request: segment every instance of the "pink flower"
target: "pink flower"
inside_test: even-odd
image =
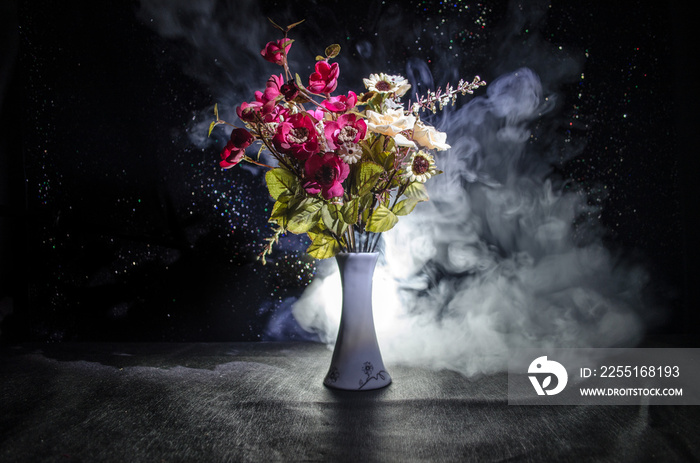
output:
[[[324,126],[324,131],[328,147],[335,150],[346,144],[355,144],[365,138],[367,131],[367,125],[363,119],[358,119],[355,114],[343,114],[335,121],[326,122]]]
[[[255,96],[256,100],[252,102],[245,102],[235,109],[240,119],[246,122],[254,122],[260,118],[267,122],[271,122],[276,121],[281,110],[277,105],[277,99],[281,92],[281,88],[284,83],[282,75],[272,75],[266,83],[266,87],[264,91],[256,91]]]
[[[256,100],[262,103],[263,109],[263,114],[268,114],[273,111],[274,107],[276,104],[276,99],[281,93],[280,89],[284,83],[282,75],[277,76],[273,74],[266,83],[266,87],[263,92],[257,91],[255,92]]]
[[[305,164],[305,174],[306,180],[304,184],[305,190],[310,194],[316,194],[321,193],[323,197],[328,200],[337,197],[342,197],[344,193],[344,189],[342,183],[347,177],[350,170],[349,166],[338,157],[331,153],[326,153],[322,156],[314,155],[309,158]]]
[[[241,128],[237,128],[232,131],[230,139],[220,154],[222,160],[219,165],[224,169],[228,169],[238,164],[243,158],[245,154],[245,149],[250,146],[254,138],[247,130]]]
[[[337,86],[337,80],[339,73],[338,63],[333,63],[331,66],[326,60],[316,62],[315,68],[315,72],[310,75],[307,89],[313,93],[320,94],[333,92]]]
[[[327,113],[322,110],[323,109],[318,108],[318,109],[307,110],[307,113],[317,121],[322,121]]]
[[[276,64],[283,65],[285,60],[285,55],[288,53],[293,41],[290,39],[280,39],[280,40],[268,42],[265,47],[261,52],[261,54],[265,60]]]
[[[288,116],[288,112],[287,108],[277,105],[276,105],[270,113],[264,115],[263,118],[264,122],[271,123],[279,123],[280,119],[286,119]]]
[[[262,108],[263,104],[259,101],[252,102],[244,102],[236,108],[237,115],[242,121],[249,122],[253,122],[257,120],[258,116],[261,116],[262,112]]]
[[[350,91],[347,96],[341,95],[333,97],[323,101],[322,104],[327,110],[334,112],[344,112],[353,108],[354,108],[357,102],[357,96],[354,92]]]
[[[285,154],[290,154],[300,160],[305,160],[320,150],[317,132],[316,134],[315,125],[317,121],[306,113],[298,113],[291,116],[283,122],[278,125],[276,134],[273,138],[273,143],[277,150]]]

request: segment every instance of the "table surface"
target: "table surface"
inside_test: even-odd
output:
[[[467,379],[458,373],[387,364],[394,382],[385,389],[359,392],[337,391],[322,386],[332,352],[325,346],[312,343],[73,344],[26,345],[0,348],[0,461],[64,461],[172,462],[183,461],[427,461],[700,461],[700,406],[508,406],[506,373]]]

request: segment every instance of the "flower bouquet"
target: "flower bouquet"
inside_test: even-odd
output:
[[[263,264],[281,235],[287,232],[307,235],[311,241],[306,253],[315,258],[323,259],[335,256],[340,271],[343,299],[339,332],[330,367],[324,381],[327,386],[342,389],[368,390],[386,386],[392,381],[383,364],[375,333],[372,308],[372,276],[378,255],[375,251],[381,234],[393,228],[401,216],[411,213],[419,202],[429,200],[424,182],[439,173],[433,152],[449,149],[445,134],[420,120],[421,110],[435,111],[454,101],[458,94],[471,93],[485,83],[479,78],[420,97],[406,108],[399,101],[411,87],[405,78],[396,75],[372,74],[364,80],[365,92],[334,95],[338,84],[339,64],[332,61],[340,51],[339,44],[325,48],[325,56],[317,56],[314,70],[305,84],[297,73],[293,76],[286,59],[294,41],[287,34],[298,22],[284,28],[272,23],[285,34],[282,39],[269,42],[261,52],[263,59],[283,67],[283,74],[269,76],[264,90],[255,92],[255,100],[243,103],[235,110],[244,127],[237,127],[220,119],[215,105],[216,120],[210,124],[209,135],[218,124],[233,126],[229,140],[221,153],[220,167],[229,169],[244,161],[268,168],[265,178],[270,195],[275,200],[269,219],[275,230],[260,255]],[[273,166],[261,162],[261,154],[265,149],[277,163]],[[246,155],[246,151],[254,143],[260,144],[256,160]]]
[[[455,101],[457,95],[471,93],[485,83],[477,76],[470,82],[460,81],[457,86],[431,92],[405,107],[399,101],[411,87],[404,77],[379,73],[363,79],[366,92],[334,95],[338,82],[339,64],[332,61],[340,51],[339,44],[325,48],[325,56],[316,56],[315,70],[305,84],[297,73],[292,76],[287,57],[293,42],[287,33],[301,22],[283,28],[273,23],[285,36],[281,39],[269,42],[261,52],[263,59],[283,67],[283,74],[271,75],[262,91],[255,92],[255,100],[243,103],[235,109],[244,127],[238,127],[220,119],[215,105],[216,120],[210,124],[209,135],[217,125],[233,126],[230,138],[221,152],[220,166],[227,170],[244,161],[269,169],[265,176],[269,193],[275,201],[268,221],[275,227],[259,257],[263,262],[284,233],[307,234],[311,242],[306,252],[314,258],[323,259],[335,256],[338,252],[375,252],[381,233],[393,228],[401,216],[411,213],[419,202],[429,200],[424,183],[439,172],[433,152],[447,150],[446,135],[420,120],[419,113],[425,110],[433,112]],[[264,149],[277,161],[274,167],[259,160]],[[246,155],[246,150],[255,143],[260,144],[256,160]]]

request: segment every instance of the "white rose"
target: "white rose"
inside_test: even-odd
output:
[[[398,109],[396,110],[388,110],[383,113],[378,113],[371,110],[366,111],[368,129],[373,132],[391,136],[396,135],[403,131],[409,130],[413,128],[416,122],[416,117],[411,115],[409,116],[404,115],[403,110]]]
[[[425,124],[418,120],[413,127],[413,140],[420,145],[429,149],[446,150],[451,147],[446,142],[447,134],[438,131],[433,127]]]

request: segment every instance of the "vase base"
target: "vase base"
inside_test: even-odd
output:
[[[344,374],[342,369],[332,365],[323,382],[325,386],[335,389],[346,390],[370,390],[379,389],[388,386],[392,381],[391,377],[388,372],[383,369],[383,365],[376,373],[370,361],[365,363],[361,374]]]
[[[355,391],[364,391],[375,390],[384,388],[388,386],[393,382],[389,379],[388,381],[380,383],[375,383],[370,386],[369,384],[361,388],[357,387],[344,387],[341,385],[333,384],[332,382],[324,381],[323,384],[330,389],[340,390]]]

